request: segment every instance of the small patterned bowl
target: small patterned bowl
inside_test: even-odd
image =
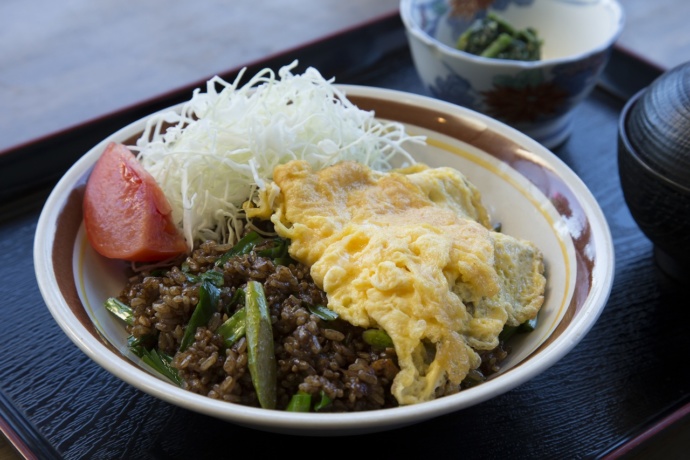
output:
[[[608,59],[613,45],[623,29],[624,12],[617,0],[400,0],[400,15],[405,26],[413,60],[421,80],[432,96],[481,112],[516,128],[549,148],[554,148],[566,140],[569,135],[573,108],[592,91]],[[484,16],[492,11],[518,29],[533,27],[543,41],[541,61],[521,61],[481,57],[455,49],[455,43],[460,35],[476,18]]]

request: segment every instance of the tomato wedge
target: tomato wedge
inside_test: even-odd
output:
[[[174,224],[171,213],[172,209],[162,190],[155,180],[138,161],[130,150],[122,144],[110,143],[96,163],[86,185],[83,203],[84,225],[89,242],[98,253],[109,258],[138,262],[155,262],[179,255],[187,251],[185,240]]]

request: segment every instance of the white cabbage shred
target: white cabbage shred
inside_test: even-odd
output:
[[[361,110],[349,101],[344,94],[314,68],[309,68],[301,75],[292,74],[297,61],[279,70],[277,76],[270,68],[260,71],[244,85],[238,86],[245,70],[241,71],[232,84],[216,76],[207,82],[205,93],[197,89],[190,100],[181,106],[181,110],[161,112],[150,119],[142,135],[131,148],[161,187],[172,207],[174,221],[182,231],[191,250],[196,243],[208,240],[235,243],[243,231],[242,203],[255,197],[271,178],[274,167],[295,159],[307,160],[316,170],[343,160],[354,160],[380,171],[391,170],[393,157],[403,157],[398,166],[415,162],[402,146],[405,141],[421,142],[424,138],[409,136],[401,123],[377,121],[373,112]]]

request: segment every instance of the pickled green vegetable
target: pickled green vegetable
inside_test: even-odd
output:
[[[527,61],[534,61],[541,59],[541,50],[543,42],[538,36],[537,32],[534,28],[528,27],[519,31],[495,13],[489,12],[486,17],[475,20],[470,26],[458,39],[456,43],[457,49],[479,56],[491,58]]]
[[[273,334],[271,321],[263,287],[258,281],[248,281],[246,288],[246,298],[245,302],[246,314],[246,328],[245,333],[247,341],[248,365],[253,384],[261,407],[275,410],[277,397],[277,368],[274,350]]]

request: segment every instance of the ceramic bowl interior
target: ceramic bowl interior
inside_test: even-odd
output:
[[[565,141],[570,133],[572,111],[593,89],[608,60],[613,45],[623,29],[624,19],[623,10],[617,0],[497,0],[493,2],[454,2],[450,0],[400,0],[400,15],[405,26],[414,64],[422,82],[432,96],[481,112],[520,130],[549,148],[553,148]],[[518,28],[533,27],[543,41],[543,58],[536,61],[519,61],[481,57],[456,49],[455,44],[458,38],[477,17],[484,16],[488,11],[494,12]]]
[[[427,135],[427,143],[409,148],[416,158],[432,166],[453,166],[463,172],[478,187],[493,218],[502,223],[502,232],[536,242],[544,254],[548,280],[544,303],[535,332],[518,337],[512,344],[513,351],[499,373],[480,385],[430,402],[376,411],[338,414],[281,412],[236,405],[185,391],[152,372],[127,350],[125,330],[121,323],[102,308],[105,298],[119,293],[125,283],[124,263],[103,259],[93,251],[84,236],[81,209],[84,186],[94,163],[109,142],[128,140],[142,131],[147,119],[136,122],[109,136],[82,157],[59,182],[47,201],[38,223],[34,249],[36,275],[43,297],[58,325],[81,350],[110,373],[147,393],[175,405],[252,428],[295,435],[347,435],[387,430],[419,422],[468,407],[506,392],[546,370],[571,350],[592,327],[606,303],[613,282],[614,260],[612,240],[606,220],[594,197],[575,173],[544,147],[515,130],[483,115],[436,99],[396,91],[356,86],[339,85],[350,100],[361,108],[374,111],[379,118],[403,123],[410,134]]]

